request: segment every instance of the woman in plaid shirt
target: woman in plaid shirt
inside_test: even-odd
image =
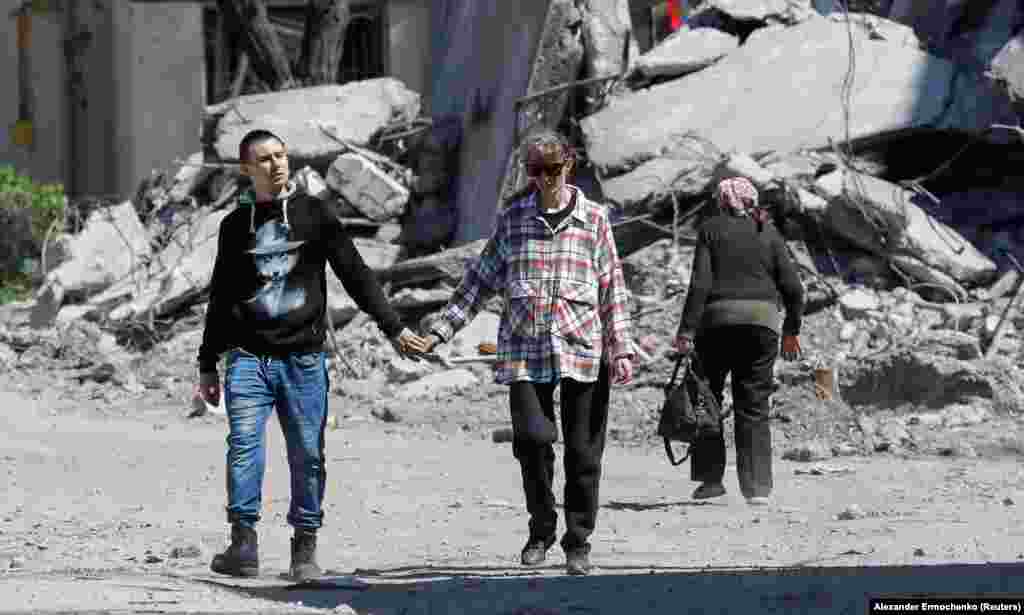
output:
[[[566,181],[573,169],[574,156],[564,137],[546,131],[526,141],[523,154],[531,186],[513,198],[498,216],[496,227],[478,260],[469,267],[441,316],[430,326],[429,347],[449,340],[476,315],[490,297],[500,292],[506,300],[498,332],[496,382],[510,385],[514,456],[520,461],[529,519],[529,537],[520,557],[525,566],[541,565],[556,537],[557,517],[552,489],[555,453],[552,444],[557,438],[553,393],[560,386],[560,419],[565,445],[565,511],[567,530],[561,541],[569,574],[585,574],[591,570],[588,539],[594,529],[608,412],[610,380],[623,385],[632,381],[633,359],[627,291],[606,210]]]

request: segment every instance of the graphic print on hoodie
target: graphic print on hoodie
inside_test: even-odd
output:
[[[303,307],[306,302],[306,291],[301,283],[293,279],[291,275],[299,260],[299,250],[306,241],[289,241],[289,228],[280,220],[270,219],[258,228],[253,239],[253,247],[247,251],[252,257],[261,286],[254,295],[245,300],[245,306],[252,317],[261,321],[277,319]]]
[[[290,186],[271,202],[257,204],[250,190],[238,197],[238,207],[222,220],[218,236],[218,249],[210,285],[210,297],[203,337],[198,356],[201,371],[216,371],[220,354],[232,348],[240,348],[252,354],[276,356],[322,350],[326,336],[324,321],[327,308],[327,263],[359,308],[374,318],[384,334],[391,338],[401,331],[403,323],[388,301],[375,277],[341,224],[335,204],[322,201]]]

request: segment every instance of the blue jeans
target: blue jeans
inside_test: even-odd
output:
[[[295,528],[319,528],[322,524],[322,505],[326,479],[324,440],[327,412],[328,379],[324,352],[294,354],[282,357],[259,357],[240,350],[232,350],[228,356],[224,387],[225,403],[229,426],[227,461],[228,521],[252,528],[260,518],[262,486],[266,459],[265,426],[271,412],[275,409],[285,438],[291,478],[291,501],[287,522]]]

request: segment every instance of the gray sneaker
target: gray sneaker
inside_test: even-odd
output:
[[[521,561],[522,565],[531,567],[543,564],[546,560],[546,555],[548,550],[553,544],[554,540],[544,540],[531,538],[524,547],[521,553]]]
[[[587,575],[592,570],[592,566],[589,556],[590,549],[588,544],[587,546],[574,548],[566,551],[566,570],[568,575]]]

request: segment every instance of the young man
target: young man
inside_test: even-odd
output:
[[[227,461],[228,520],[232,527],[230,547],[212,560],[212,571],[233,576],[258,575],[258,542],[254,527],[260,516],[265,457],[265,424],[275,409],[285,437],[291,476],[291,506],[286,520],[294,527],[290,571],[293,579],[304,580],[321,574],[315,556],[317,530],[321,525],[325,480],[324,429],[326,424],[328,381],[324,349],[327,262],[360,308],[372,315],[400,353],[424,351],[426,341],[404,328],[373,275],[327,204],[299,191],[289,179],[288,157],[284,141],[268,131],[251,131],[240,143],[241,171],[253,184],[238,197],[238,207],[222,221],[203,338],[199,353],[199,394],[210,404],[218,404],[221,390],[217,366],[221,354],[227,352],[224,392],[229,426]]]

